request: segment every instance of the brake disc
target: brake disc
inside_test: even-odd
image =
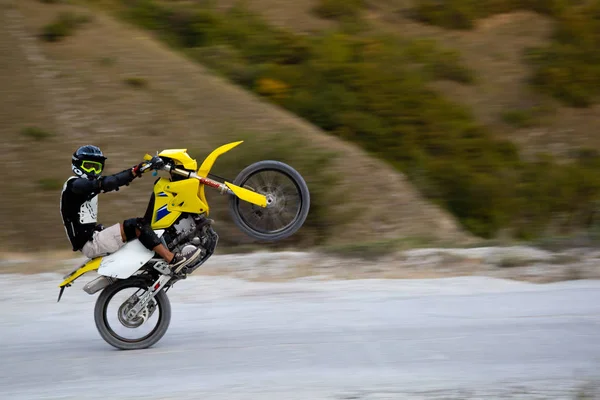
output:
[[[138,300],[137,296],[133,295],[119,307],[118,314],[118,318],[122,325],[126,327],[134,329],[140,326],[147,320],[148,320],[156,308],[154,302],[150,303],[153,305],[152,310],[149,310],[150,304],[140,311],[140,313],[136,317],[132,319],[127,316],[128,312],[134,307]]]

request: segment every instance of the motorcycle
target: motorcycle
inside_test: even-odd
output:
[[[185,279],[202,265],[214,254],[219,237],[212,225],[213,221],[209,217],[209,207],[205,194],[206,186],[229,196],[229,212],[236,226],[244,233],[260,241],[279,241],[296,233],[304,224],[310,208],[310,193],[302,176],[292,167],[279,161],[265,160],[256,162],[243,169],[232,182],[209,173],[217,158],[244,142],[240,141],[222,145],[210,153],[198,168],[197,161],[188,154],[186,149],[166,149],[154,156],[145,155],[142,172],[152,169],[155,176],[161,171],[168,172],[169,178],[161,177],[155,182],[148,209],[152,213],[151,226],[165,246],[172,252],[186,252],[186,246],[202,249],[201,257],[194,264],[172,271],[161,257],[146,248],[136,239],[127,243],[117,251],[108,255],[86,260],[63,278],[57,302],[61,299],[64,289],[88,272],[95,271],[100,276],[84,285],[83,290],[90,295],[100,292],[94,308],[94,320],[100,336],[109,344],[121,350],[143,349],[155,345],[165,334],[171,321],[171,305],[166,293],[177,282]],[[132,339],[115,330],[122,329],[135,334]],[[134,292],[117,301],[117,295],[129,290]],[[116,317],[114,330],[109,323],[109,317]],[[156,326],[149,325],[158,310]],[[151,160],[160,157],[159,169]],[[147,328],[149,333],[138,333]]]

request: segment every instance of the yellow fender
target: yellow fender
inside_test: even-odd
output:
[[[243,143],[243,141],[238,141],[236,142],[232,142],[221,146],[212,151],[205,159],[197,172],[198,175],[205,178],[207,177],[215,162],[218,157]],[[229,182],[225,182],[225,184],[229,189],[233,191],[236,196],[243,200],[266,208],[267,200],[264,195],[251,191],[235,185]],[[203,184],[199,191],[199,196],[204,203],[208,203],[205,196],[205,189]]]
[[[90,260],[83,265],[64,277],[64,281],[59,285],[60,290],[58,298],[57,302],[59,302],[66,287],[71,286],[71,283],[81,276],[88,272],[93,271],[98,269],[102,260],[102,256],[94,259]]]
[[[204,178],[208,177],[208,175],[216,160],[219,156],[227,152],[237,146],[244,142],[242,141],[238,141],[223,145],[217,148],[210,153],[205,159],[201,165],[197,172],[198,175]],[[205,195],[205,186],[201,184],[198,194],[201,200],[204,204],[209,205]],[[206,214],[208,217],[209,213],[209,207],[207,207]]]
[[[82,266],[77,269],[64,277],[64,281],[58,286],[62,288],[69,285],[79,277],[86,273],[93,271],[98,269],[102,260],[102,256],[91,260],[86,263]]]
[[[225,182],[225,184],[230,190],[234,192],[234,194],[242,200],[257,205],[261,207],[267,207],[267,200],[266,196],[233,184],[229,182]]]
[[[207,177],[217,158],[221,155],[229,151],[244,142],[242,141],[238,141],[236,142],[232,142],[221,146],[211,152],[205,159],[200,167],[197,172],[198,175],[205,178]]]

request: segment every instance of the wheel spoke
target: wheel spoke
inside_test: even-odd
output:
[[[280,213],[276,213],[278,214],[275,214],[274,219],[281,223],[279,224],[277,224],[281,227],[285,227],[286,225],[282,218]]]

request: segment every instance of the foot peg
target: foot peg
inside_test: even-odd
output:
[[[169,267],[167,263],[164,261],[157,261],[159,262],[155,263],[153,267],[159,272],[164,275],[171,276],[173,275],[172,271]]]

